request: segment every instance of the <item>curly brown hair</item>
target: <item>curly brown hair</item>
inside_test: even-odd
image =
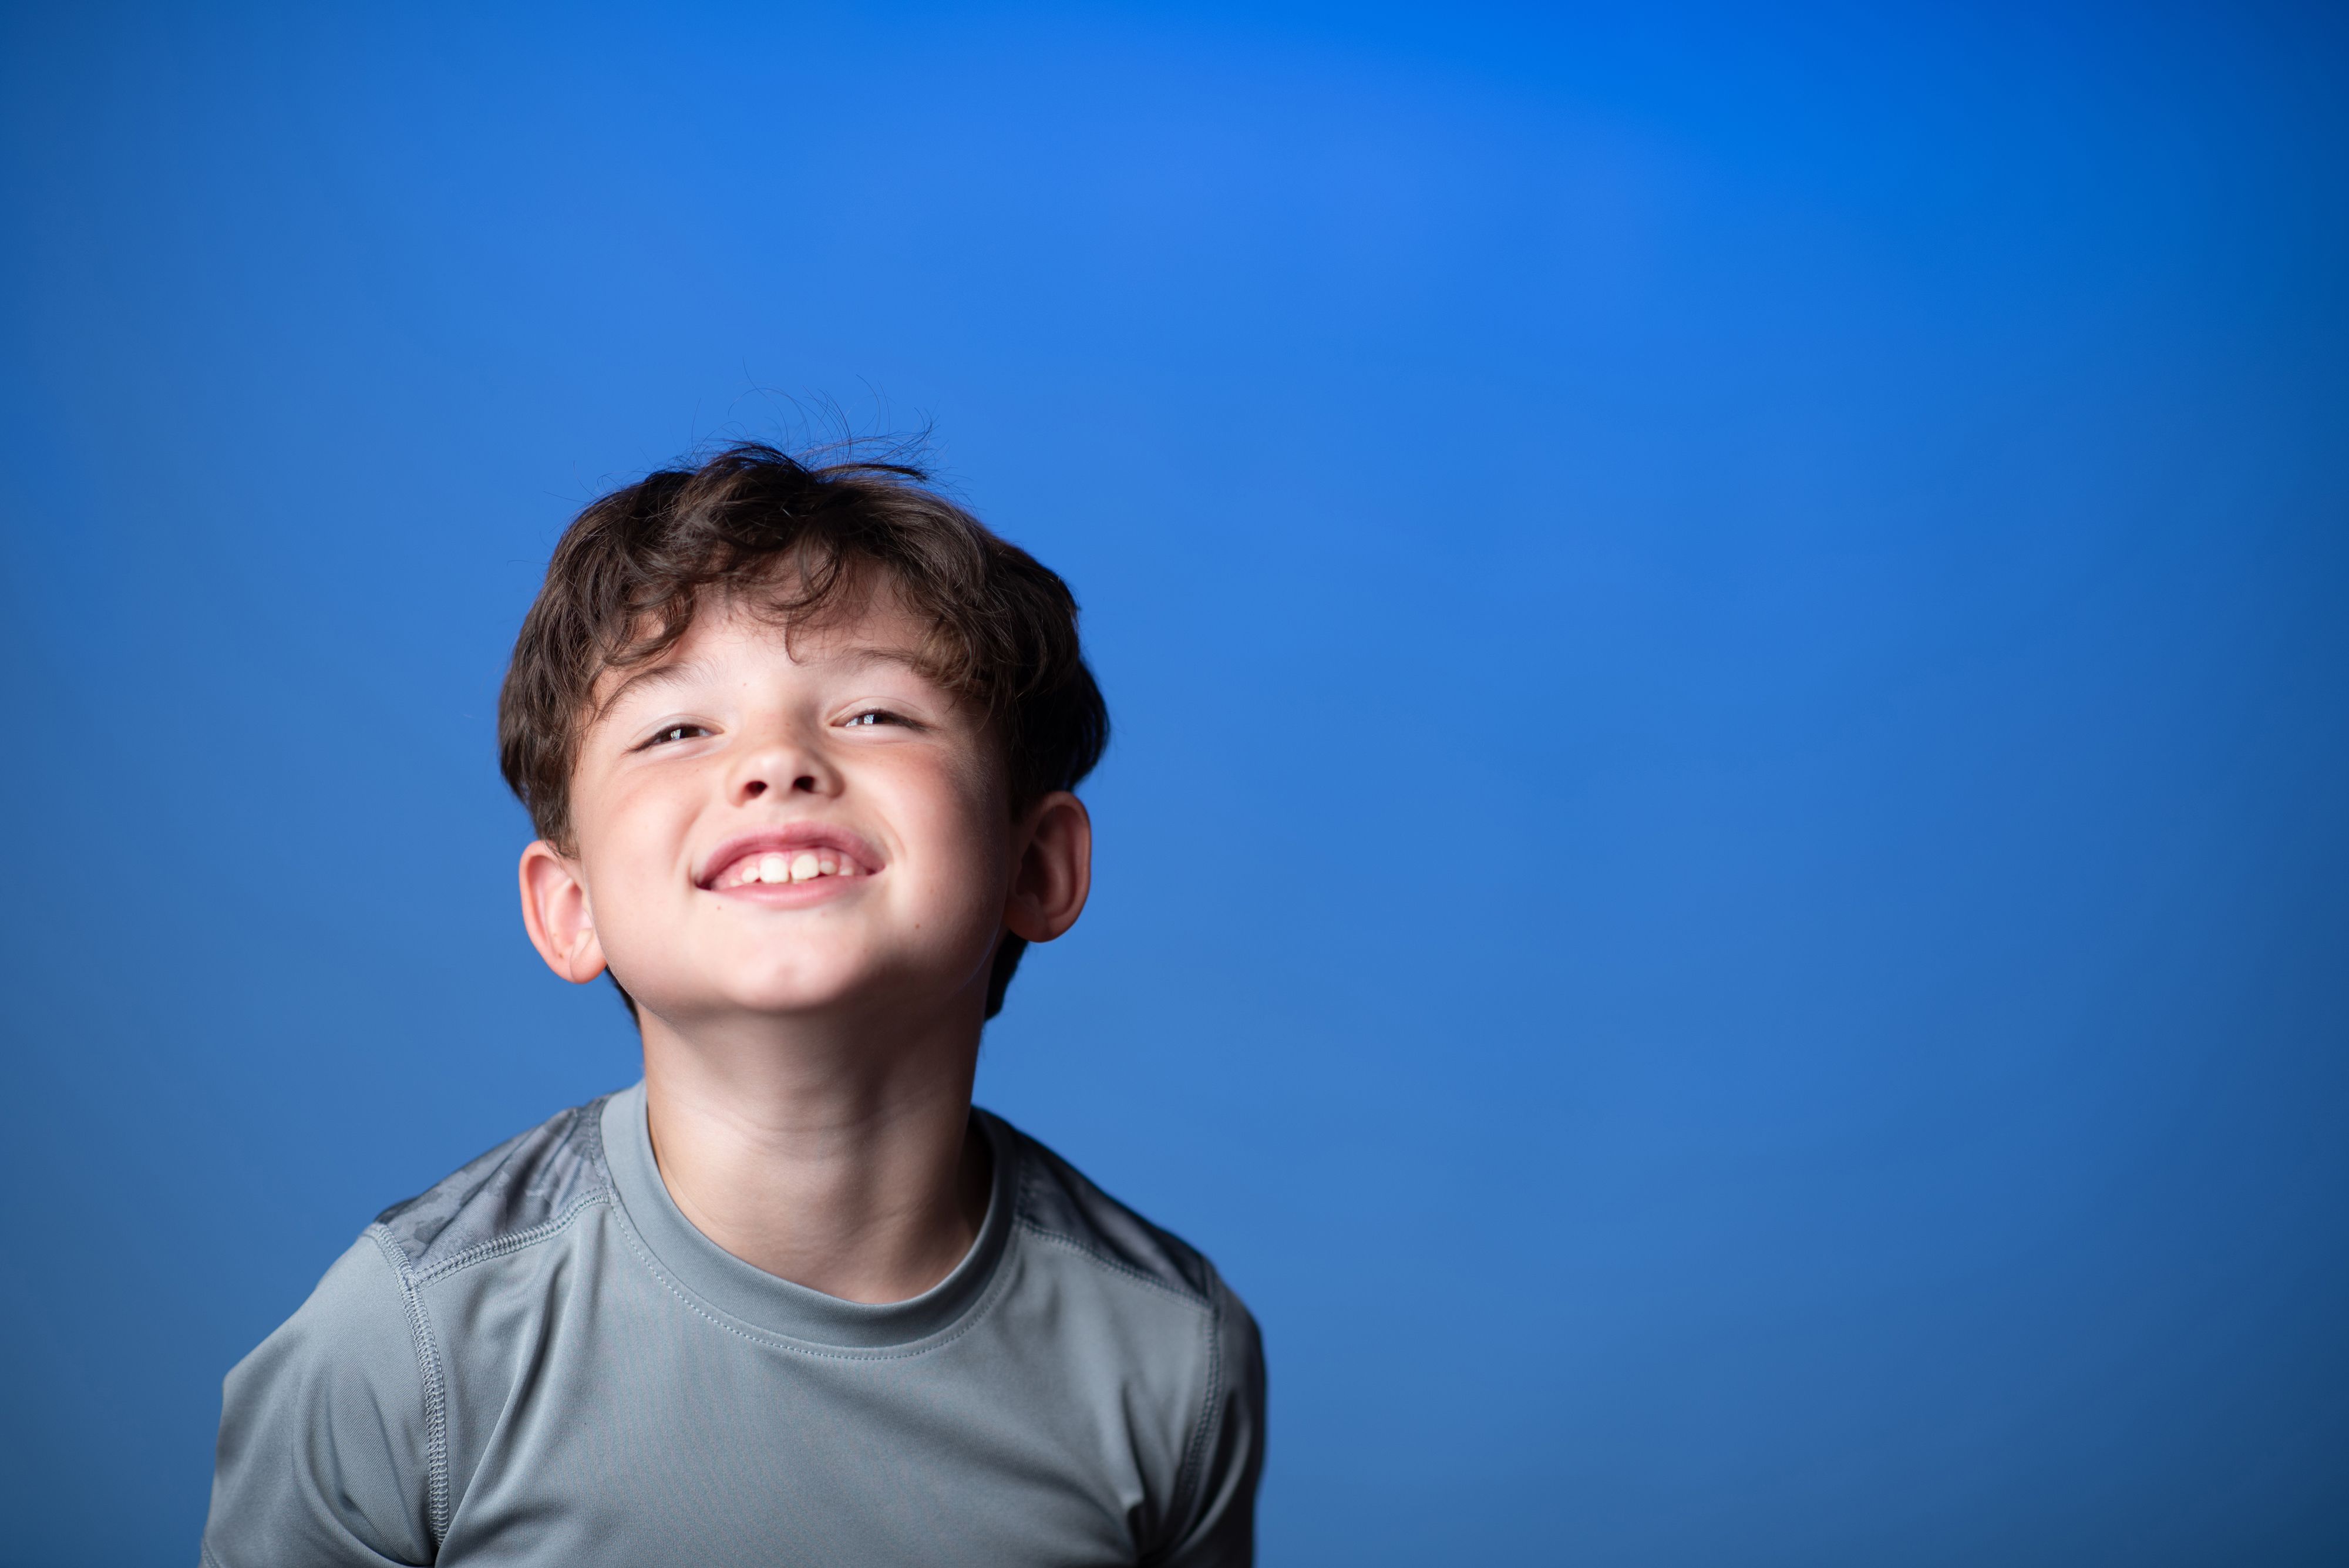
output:
[[[1075,599],[1059,576],[931,488],[925,470],[902,462],[843,461],[815,467],[769,445],[740,441],[693,467],[661,470],[588,504],[557,542],[542,589],[523,621],[500,698],[501,770],[544,840],[571,850],[570,780],[602,676],[661,659],[683,638],[708,594],[739,591],[785,627],[808,624],[855,602],[852,596],[885,581],[929,632],[917,654],[926,674],[978,708],[1002,741],[1015,815],[1049,792],[1074,787],[1096,764],[1109,739],[1107,707],[1081,651]],[[993,1018],[1027,944],[1007,932],[997,953],[986,1012]]]

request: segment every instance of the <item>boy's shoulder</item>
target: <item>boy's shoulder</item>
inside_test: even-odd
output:
[[[564,1111],[487,1151],[415,1197],[391,1206],[378,1214],[368,1231],[398,1254],[404,1272],[429,1274],[491,1251],[520,1247],[555,1230],[581,1208],[609,1198],[613,1185],[601,1136],[603,1113],[613,1095]]]
[[[991,1113],[981,1111],[999,1153],[1009,1149],[1017,1162],[1015,1224],[1031,1235],[1074,1251],[1105,1268],[1203,1305],[1214,1305],[1221,1282],[1206,1257],[1180,1238],[1158,1227],[1105,1192],[1050,1148]]]

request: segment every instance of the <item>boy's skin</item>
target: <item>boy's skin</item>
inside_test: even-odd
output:
[[[814,623],[785,628],[734,597],[704,606],[678,646],[655,664],[605,675],[572,772],[570,854],[542,839],[525,849],[519,870],[524,920],[533,945],[557,974],[584,984],[610,968],[636,1002],[643,1035],[647,1118],[662,1179],[680,1210],[719,1247],[768,1273],[853,1303],[890,1303],[919,1295],[949,1274],[978,1237],[990,1190],[986,1141],[970,1135],[970,1097],[993,953],[1004,933],[1049,942],[1075,924],[1090,890],[1091,821],[1073,794],[1054,791],[1013,814],[1003,742],[981,713],[919,672],[913,657],[924,629],[881,582]],[[738,884],[744,855],[815,856],[840,870],[801,882]]]

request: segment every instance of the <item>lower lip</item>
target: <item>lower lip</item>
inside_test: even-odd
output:
[[[851,877],[823,876],[795,883],[746,883],[729,888],[708,889],[719,897],[763,907],[787,909],[805,907],[832,898],[872,879],[872,873]]]

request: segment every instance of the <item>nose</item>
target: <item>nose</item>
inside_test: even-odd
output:
[[[819,746],[794,732],[780,730],[760,737],[740,754],[730,782],[730,797],[736,805],[802,794],[823,797],[838,794],[840,776],[824,757]]]

